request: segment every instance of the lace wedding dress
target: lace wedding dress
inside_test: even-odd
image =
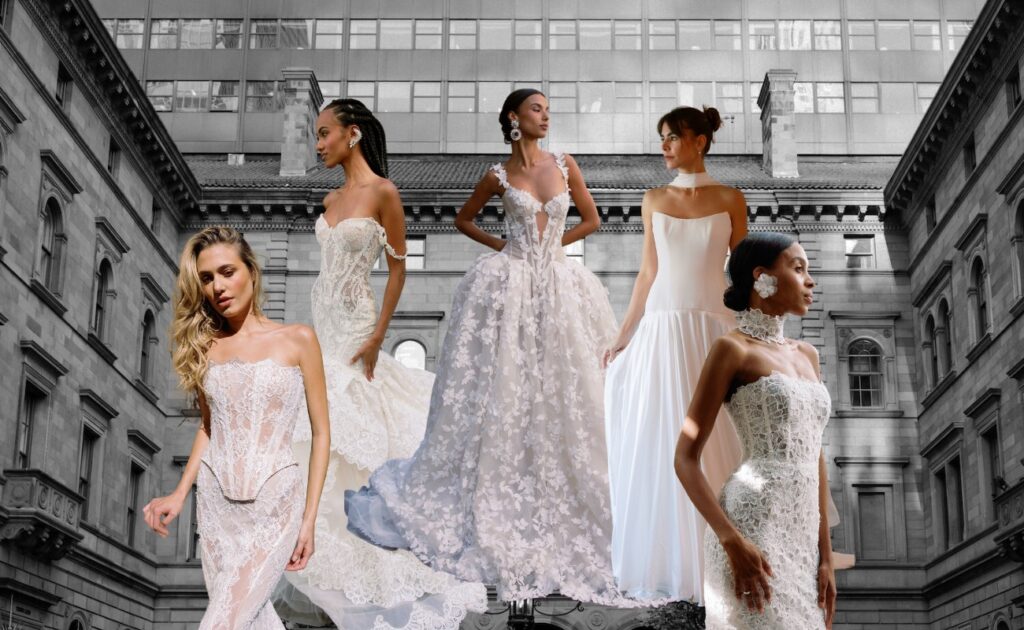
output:
[[[601,353],[612,339],[615,322],[606,291],[598,279],[577,262],[567,260],[560,242],[570,204],[569,189],[544,202],[510,185],[502,165],[492,167],[502,186],[508,239],[503,251],[481,256],[465,275],[454,294],[450,325],[441,351],[424,441],[412,459],[390,461],[372,475],[370,487],[347,495],[349,528],[379,545],[410,549],[430,565],[466,580],[496,585],[499,600],[512,600],[545,596],[556,591],[572,599],[614,605],[628,605],[616,588],[610,566],[611,521],[603,424]],[[541,231],[536,217],[546,212],[547,225]],[[559,155],[556,161],[567,178],[564,158]]]
[[[430,569],[408,551],[388,551],[364,542],[347,531],[343,492],[366,485],[370,472],[389,459],[410,457],[423,437],[433,377],[429,372],[407,368],[385,352],[380,353],[372,381],[366,380],[361,363],[350,364],[350,359],[374,331],[379,313],[369,275],[382,250],[397,258],[387,241],[384,229],[374,218],[349,218],[331,227],[321,215],[316,221],[315,232],[322,254],[320,273],[312,289],[312,315],[324,358],[332,441],[328,471],[317,520],[315,538],[316,550],[305,570],[287,574],[288,582],[279,589],[275,602],[289,620],[322,623],[310,601],[343,630],[428,630],[457,628],[468,611],[482,612],[488,604],[484,584],[461,583],[449,575]],[[307,426],[297,432],[293,450],[307,469],[311,436]]]
[[[706,626],[708,630],[780,630],[824,628],[824,612],[817,604],[818,589],[819,483],[819,456],[822,446],[822,435],[832,407],[827,388],[821,383],[774,372],[738,388],[726,404],[734,421],[744,449],[744,461],[724,487],[719,502],[738,530],[764,553],[775,577],[768,579],[773,592],[763,614],[750,611],[744,602],[735,598],[732,572],[726,555],[713,531],[705,532],[706,571],[705,576]],[[783,318],[766,316],[755,308],[736,315],[740,331],[763,340],[784,343],[782,335]]]
[[[612,560],[619,587],[633,596],[702,602],[703,568],[702,547],[704,522],[673,475],[675,446],[706,357],[714,340],[735,327],[734,313],[722,304],[726,286],[724,269],[732,233],[730,215],[726,211],[695,219],[678,218],[655,210],[650,222],[658,260],[658,271],[648,295],[643,316],[626,348],[609,365],[604,389],[613,517]],[[740,445],[730,418],[723,410],[704,449],[703,469],[716,493],[741,460]],[[692,187],[720,185],[704,173],[693,182],[681,183],[681,176],[671,184]]]
[[[250,363],[235,360],[224,363],[210,362],[204,385],[210,412],[210,443],[202,458],[197,484],[197,526],[201,545],[203,574],[210,600],[199,626],[200,630],[233,630],[240,627],[260,630],[285,628],[270,602],[271,593],[278,582],[296,545],[304,504],[303,483],[291,451],[291,439],[305,394],[300,368],[282,366],[270,360]]]

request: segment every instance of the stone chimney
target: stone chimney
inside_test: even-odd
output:
[[[317,163],[315,131],[314,127],[323,99],[314,70],[307,68],[284,68],[282,72],[284,79],[281,90],[284,104],[283,127],[279,175],[284,176],[303,176]]]
[[[763,156],[762,169],[771,176],[779,178],[799,178],[795,117],[795,99],[794,84],[797,75],[793,70],[773,69],[766,73],[758,99],[758,105],[761,109]]]

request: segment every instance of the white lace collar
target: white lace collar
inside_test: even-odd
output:
[[[669,185],[677,187],[692,188],[704,187],[708,186],[719,185],[719,182],[714,179],[705,171],[690,173],[678,171],[676,177]]]
[[[786,339],[783,334],[785,316],[775,316],[766,314],[755,308],[742,311],[736,314],[737,327],[739,331],[751,337],[767,342],[779,344],[786,344]]]

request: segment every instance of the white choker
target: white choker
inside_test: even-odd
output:
[[[742,311],[736,314],[737,327],[739,331],[753,338],[766,342],[778,344],[786,344],[786,339],[783,334],[785,316],[775,316],[766,314],[755,308]]]
[[[705,171],[694,173],[689,173],[678,171],[676,177],[669,185],[677,187],[692,188],[720,185],[719,182],[714,179]]]

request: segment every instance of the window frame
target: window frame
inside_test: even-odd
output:
[[[879,410],[885,408],[885,357],[883,348],[873,339],[864,336],[853,339],[847,346],[846,353],[849,363],[847,386],[849,390],[851,410]],[[854,370],[854,357],[868,357],[873,358],[877,369],[868,371]],[[874,352],[870,354],[858,353],[853,352],[858,344],[862,346],[870,346]],[[871,387],[866,388],[860,385],[862,377],[867,377]],[[864,404],[864,392],[869,392],[869,404]],[[877,378],[877,387],[873,387],[875,378]],[[858,383],[855,388],[855,379]],[[855,396],[856,392],[860,396]]]

